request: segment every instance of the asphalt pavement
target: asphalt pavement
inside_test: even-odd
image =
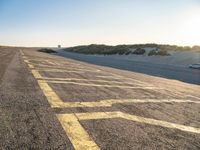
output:
[[[198,85],[185,83],[180,81],[153,76],[145,74],[105,67],[62,57],[39,52],[32,49],[11,49],[7,50],[0,50],[1,67],[0,72],[0,118],[1,122],[0,127],[0,149],[75,149],[79,150],[90,149],[121,150],[134,149],[200,149],[200,89]]]

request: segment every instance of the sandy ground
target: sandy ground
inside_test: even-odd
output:
[[[132,71],[160,77],[177,80],[189,83],[196,84],[200,85],[200,70],[188,68],[189,64],[195,63],[198,62],[199,58],[199,53],[191,52],[177,52],[170,56],[151,56],[121,55],[111,55],[107,56],[99,55],[90,55],[80,54],[76,53],[66,52],[62,50],[58,50],[58,55],[68,58],[70,58],[94,64],[103,66],[107,66],[120,69]]]
[[[107,56],[101,55],[94,55],[100,57],[112,58],[122,60],[132,60],[142,62],[148,62],[162,64],[178,65],[183,66],[189,66],[191,64],[200,63],[200,52],[190,51],[184,51],[182,52],[178,51],[174,51],[168,52],[172,55],[168,56],[147,56],[148,51],[143,55],[109,55],[105,55]]]

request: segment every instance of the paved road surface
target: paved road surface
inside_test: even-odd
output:
[[[142,62],[131,60],[127,60],[115,58],[104,57],[96,55],[88,55],[80,54],[76,53],[66,52],[60,49],[58,55],[64,56],[65,57],[74,59],[87,62],[90,63],[105,66],[107,66],[120,69],[132,71],[146,74],[156,76],[183,81],[183,82],[195,84],[200,85],[200,70],[192,69],[188,68],[188,66],[173,65],[159,64],[146,62]]]
[[[75,149],[79,150],[88,149],[114,149],[118,150],[137,149],[200,149],[200,91],[199,86],[162,78],[149,76],[142,74],[89,64],[77,61],[30,50],[9,49],[9,50],[0,50],[0,57],[1,61],[0,76],[1,81],[0,88],[0,149]]]

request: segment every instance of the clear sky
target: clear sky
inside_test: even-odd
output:
[[[175,44],[182,45],[200,45],[200,0],[0,0],[0,45],[34,46],[57,46],[59,43],[63,46],[69,46],[91,44],[108,44],[112,45],[123,44],[150,43]]]

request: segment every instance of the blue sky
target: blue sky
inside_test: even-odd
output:
[[[59,44],[63,46],[69,46],[91,44],[90,43],[115,45],[120,44],[151,43],[176,44],[181,45],[200,45],[200,0],[0,0],[0,45],[34,46],[55,46]]]

